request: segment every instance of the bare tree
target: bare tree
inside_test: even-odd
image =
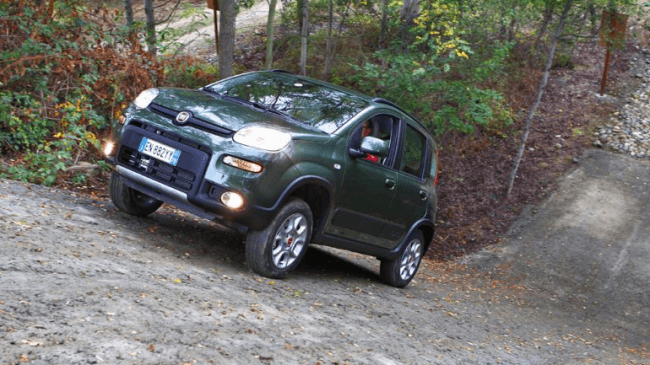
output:
[[[126,22],[128,27],[130,31],[133,25],[133,13],[132,0],[124,0],[125,14]]]
[[[551,0],[546,0],[545,5],[545,9],[543,14],[543,20],[538,31],[538,34],[533,47],[536,50],[538,46],[545,33],[548,26],[551,23],[553,16],[555,1]]]
[[[220,37],[218,57],[219,73],[221,78],[226,78],[233,75],[233,65],[235,41],[235,28],[236,12],[234,0],[219,0],[220,18]]]
[[[328,26],[328,30],[326,42],[326,52],[325,61],[326,59],[325,66],[323,72],[322,79],[326,80],[329,74],[331,65],[332,53],[332,39],[333,17],[333,0],[329,0],[329,9]]]
[[[528,113],[522,138],[522,141],[518,151],[509,181],[507,192],[507,197],[509,197],[517,174],[518,168],[522,158],[532,122],[533,121],[535,112],[540,102],[549,77],[558,40],[562,34],[566,19],[573,2],[573,0],[566,0],[565,6],[554,34],[548,54],[547,60],[542,78],[537,91],[536,98]]]
[[[155,56],[157,55],[156,41],[155,20],[154,13],[154,9],[153,5],[152,0],[144,0],[144,5],[146,17],[146,41],[148,49],[148,52]]]
[[[303,0],[302,15],[302,19],[301,42],[301,54],[300,59],[301,75],[306,76],[307,74],[306,70],[307,50],[307,42],[309,31],[309,21],[308,0]]]
[[[269,0],[269,11],[268,15],[266,35],[267,35],[266,63],[266,69],[271,69],[273,60],[273,43],[274,29],[274,25],[276,6],[277,0]]]
[[[322,78],[325,79],[328,79],[335,52],[332,50],[336,48],[336,42],[341,36],[343,30],[343,26],[345,22],[351,7],[353,1],[348,1],[346,7],[345,11],[341,17],[337,31],[334,37],[332,33],[333,22],[333,0],[329,3],[332,7],[330,7],[330,25],[328,31],[328,37],[326,47],[326,54],[325,65]]]
[[[402,42],[402,48],[405,49],[407,44],[411,43],[413,39],[410,30],[414,25],[414,21],[418,16],[420,12],[420,0],[403,0],[400,14],[401,24],[401,28],[399,34],[399,36]]]
[[[388,27],[388,18],[389,4],[389,0],[382,0],[382,13],[380,29],[379,40],[379,48],[386,48],[386,42]]]

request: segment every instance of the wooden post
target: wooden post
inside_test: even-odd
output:
[[[606,56],[604,68],[601,85],[600,91],[600,95],[603,96],[604,94],[607,78],[608,73],[611,54],[610,47],[606,47]]]
[[[628,16],[624,14],[604,10],[601,19],[601,27],[599,45],[600,45],[606,48],[606,56],[600,91],[600,95],[604,95],[611,56],[611,50],[614,48],[621,48],[623,44],[626,31],[626,24]]]

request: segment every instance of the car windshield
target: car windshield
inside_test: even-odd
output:
[[[300,121],[317,128],[327,133],[332,133],[369,105],[365,100],[351,93],[347,93],[327,86],[296,78],[287,74],[267,72],[268,73],[249,73],[207,86],[204,89],[210,92],[229,97],[234,97],[265,108],[281,112],[296,120]]]

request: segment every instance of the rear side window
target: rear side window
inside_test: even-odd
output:
[[[419,178],[422,176],[424,165],[423,163],[424,159],[424,153],[426,149],[426,138],[414,128],[407,124],[406,126],[404,146],[400,167],[400,171],[401,171]]]

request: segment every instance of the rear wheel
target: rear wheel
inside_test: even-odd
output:
[[[297,266],[304,255],[311,236],[313,220],[310,208],[303,200],[295,198],[287,203],[277,214],[271,222],[265,229],[258,231],[249,231],[245,247],[247,263],[254,272],[260,275],[271,278],[283,278],[290,271]]]
[[[124,184],[123,179],[118,173],[112,172],[110,180],[110,194],[113,204],[121,210],[131,215],[143,217],[151,214],[157,210],[162,205],[161,201],[140,192]]]
[[[389,260],[382,260],[380,267],[380,275],[383,281],[389,285],[402,288],[406,286],[413,278],[416,274],[424,254],[424,236],[420,230],[416,230],[407,237],[407,243],[402,253],[397,259]]]

